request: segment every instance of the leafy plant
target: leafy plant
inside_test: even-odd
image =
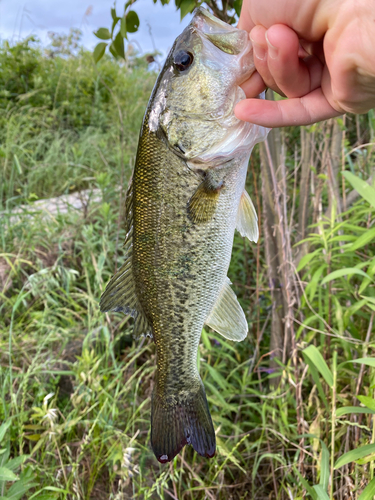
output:
[[[139,25],[139,18],[136,12],[130,9],[135,0],[129,0],[125,3],[123,16],[118,16],[116,8],[116,3],[112,9],[111,7],[112,25],[110,29],[104,27],[100,28],[94,33],[96,37],[103,41],[97,44],[94,50],[93,55],[95,63],[98,63],[101,58],[103,57],[107,47],[108,47],[110,53],[116,58],[126,59],[125,52],[125,41],[128,37],[128,34],[137,32]]]
[[[11,419],[7,419],[0,427],[0,498],[3,500],[19,500],[32,488],[38,484],[32,471],[31,467],[25,467],[24,466],[20,473],[19,470],[29,457],[28,455],[21,455],[14,458],[10,458],[10,448],[9,429],[11,425]]]

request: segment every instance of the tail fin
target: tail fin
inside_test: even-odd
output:
[[[214,456],[216,447],[215,434],[209,410],[204,388],[201,381],[198,392],[192,395],[192,398],[174,405],[166,405],[155,389],[152,399],[151,430],[151,444],[155,455],[159,462],[164,463],[171,461],[181,450],[187,444],[191,444],[197,453],[202,456],[210,458]]]

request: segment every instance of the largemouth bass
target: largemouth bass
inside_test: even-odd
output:
[[[200,455],[211,458],[215,453],[215,435],[204,388],[197,367],[197,352],[204,323],[231,341],[241,341],[248,335],[247,321],[227,278],[235,229],[254,242],[258,239],[257,216],[250,198],[244,188],[250,152],[254,144],[265,138],[266,129],[238,120],[233,111],[236,103],[245,96],[239,85],[246,80],[254,69],[248,33],[225,24],[200,7],[188,26],[176,40],[155,85],[142,124],[135,167],[126,200],[127,235],[126,240],[126,261],[110,282],[101,298],[101,311],[122,311],[135,317],[134,331],[136,335],[151,334],[156,345],[157,365],[151,412],[151,444],[156,457],[162,463],[171,461],[185,444],[191,444]]]

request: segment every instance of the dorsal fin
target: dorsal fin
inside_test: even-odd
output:
[[[111,311],[118,312],[122,312],[135,318],[134,335],[137,337],[143,334],[147,335],[151,335],[151,328],[136,294],[135,284],[132,265],[133,233],[133,212],[132,208],[133,204],[132,199],[133,196],[132,183],[131,179],[129,185],[126,195],[125,204],[126,230],[127,232],[124,245],[125,249],[125,262],[117,272],[111,279],[101,297],[100,304],[100,308],[101,312],[107,312]]]
[[[258,220],[256,212],[254,206],[248,193],[244,190],[242,194],[238,211],[236,228],[242,236],[247,237],[250,241],[257,242],[259,237]]]
[[[205,322],[207,325],[227,339],[237,341],[241,341],[245,339],[248,331],[248,327],[245,315],[239,303],[235,294],[230,286],[231,282],[227,277],[219,296],[210,314]]]
[[[126,237],[124,243],[125,247],[127,243],[130,235],[131,238],[133,226],[133,176],[131,176],[125,197],[124,206],[124,211],[125,225]]]

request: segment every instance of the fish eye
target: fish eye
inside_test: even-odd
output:
[[[192,63],[194,58],[192,54],[189,52],[185,52],[187,51],[179,50],[174,56],[174,65],[179,71],[183,71],[190,67]]]

